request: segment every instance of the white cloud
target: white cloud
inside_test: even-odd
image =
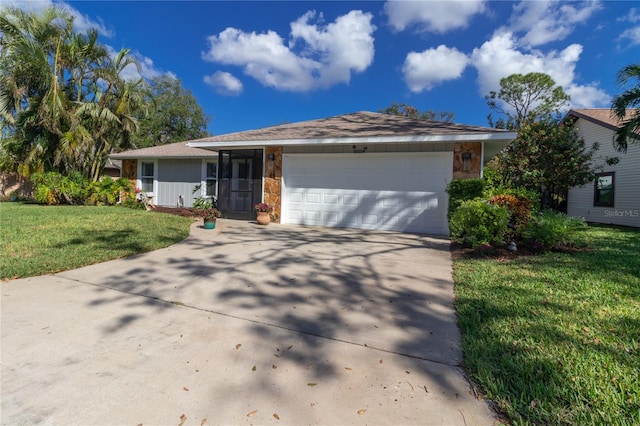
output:
[[[485,0],[447,1],[412,1],[394,0],[385,2],[384,9],[389,19],[389,23],[394,30],[402,31],[414,24],[420,32],[427,32],[444,33],[450,30],[467,27],[470,20],[474,15],[485,12]]]
[[[609,102],[610,98],[605,92],[597,88],[597,83],[581,85],[575,83],[575,68],[582,52],[582,46],[578,44],[572,44],[560,51],[554,50],[546,53],[536,50],[525,52],[517,50],[515,36],[511,32],[495,33],[491,39],[478,48],[474,49],[471,55],[471,62],[478,72],[478,82],[481,95],[487,95],[491,91],[496,91],[500,88],[499,83],[500,79],[516,73],[525,74],[532,72],[546,73],[571,96],[571,105],[586,107],[604,106]]]
[[[404,78],[410,90],[414,92],[418,93],[424,90],[429,90],[441,82],[459,78],[466,67],[468,62],[467,56],[463,53],[454,48],[441,45],[436,48],[428,49],[422,52],[411,52],[407,55],[403,68]]]
[[[508,30],[514,32],[522,32],[526,34],[520,39],[522,43],[528,46],[539,46],[547,43],[564,39],[574,31],[576,25],[583,23],[596,11],[600,10],[601,6],[598,1],[576,2],[561,2],[550,0],[543,1],[523,1],[514,7]]]
[[[624,31],[619,37],[619,39],[629,39],[632,46],[640,44],[640,25],[639,27],[631,28]]]
[[[97,22],[85,15],[82,15],[78,10],[66,3],[62,2],[54,2],[50,0],[27,1],[23,0],[4,0],[2,5],[20,8],[18,9],[39,13],[50,7],[54,6],[65,10],[74,17],[74,30],[81,32],[85,32],[90,29],[96,29],[101,36],[110,38],[114,36],[113,30],[108,29],[102,21]]]
[[[231,74],[227,72],[218,71],[215,73],[204,77],[205,83],[215,88],[218,93],[224,95],[233,95],[231,96],[239,95],[243,90],[242,82]]]
[[[617,19],[617,21],[624,22],[629,22],[633,23],[640,22],[640,13],[639,13],[637,8],[631,8],[628,13],[628,14],[624,16]]]
[[[638,26],[626,29],[622,32],[618,38],[620,40],[628,39],[631,46],[638,45],[640,44],[640,24]],[[628,22],[632,24],[640,23],[640,14],[636,8],[631,8],[628,13],[628,14],[624,16],[617,19],[617,21],[622,22]]]
[[[329,87],[336,84],[350,82],[351,72],[363,72],[372,62],[374,54],[372,14],[359,11],[351,11],[325,26],[310,23],[316,16],[316,12],[310,11],[291,24],[290,39],[286,45],[282,37],[273,31],[259,34],[254,32],[248,33],[235,28],[228,28],[218,34],[209,37],[210,49],[203,53],[203,58],[209,61],[243,67],[244,73],[256,79],[264,85],[287,91],[304,92]]]

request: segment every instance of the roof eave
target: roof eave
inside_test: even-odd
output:
[[[508,143],[516,138],[517,133],[513,132],[500,132],[498,133],[480,133],[449,135],[426,135],[404,136],[391,136],[339,138],[305,139],[263,140],[264,141],[249,140],[227,141],[212,141],[192,142],[186,143],[189,147],[222,149],[220,148],[257,148],[267,146],[294,146],[327,145],[361,144],[365,143],[370,144],[407,143],[440,143],[481,141],[504,141]]]

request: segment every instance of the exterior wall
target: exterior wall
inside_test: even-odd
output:
[[[637,166],[640,162],[640,144],[629,144],[627,153],[617,152],[613,145],[614,131],[599,125],[583,119],[578,119],[575,124],[579,135],[584,138],[587,148],[595,142],[599,142],[599,149],[596,153],[594,163],[596,165],[604,165],[602,172],[615,172],[614,207],[594,207],[594,182],[579,187],[575,187],[569,190],[567,211],[568,215],[582,217],[589,222],[640,227],[640,171]],[[605,163],[606,158],[617,157],[621,160],[617,165],[609,166]]]
[[[271,216],[273,221],[280,224],[281,212],[282,174],[282,161],[283,147],[265,147],[265,164],[264,171],[265,175],[264,180],[264,202],[274,206],[274,210]],[[268,159],[271,154],[274,158],[273,161]]]
[[[481,174],[482,146],[481,142],[460,142],[454,144],[453,169],[453,176],[454,180],[463,179],[473,179],[480,178]],[[463,156],[466,152],[471,154],[471,158],[465,165],[465,160],[463,160]]]
[[[137,159],[127,159],[123,160],[122,159],[121,177],[127,178],[131,183],[134,188],[136,186],[137,178]]]
[[[29,198],[33,198],[33,185],[30,180],[16,173],[0,172],[0,196],[4,197],[8,197],[12,195]]]
[[[201,184],[202,164],[202,159],[196,159],[182,160],[174,159],[169,159],[165,160],[157,160],[157,167],[156,175],[157,183],[157,192],[154,197],[154,203],[159,206],[174,207],[178,206],[178,202],[179,196],[182,196],[184,201],[184,207],[191,207],[195,197],[199,196],[199,193],[193,194],[194,187]]]
[[[396,143],[367,145],[366,144],[356,144],[356,149],[360,150],[366,148],[365,153],[388,152],[451,152],[454,148],[454,143],[423,144],[409,143]],[[316,146],[304,146],[292,147],[286,146],[283,151],[288,154],[323,153],[354,153],[353,145],[318,145]]]

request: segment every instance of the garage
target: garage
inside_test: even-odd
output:
[[[384,230],[447,235],[448,231],[446,215],[448,198],[445,190],[452,177],[453,152],[404,152],[397,153],[301,154],[284,154],[282,161],[282,222],[290,224]]]

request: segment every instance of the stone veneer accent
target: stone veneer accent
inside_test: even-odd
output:
[[[121,173],[123,177],[128,179],[135,188],[137,181],[137,159],[123,159],[122,162]]]
[[[482,149],[481,142],[458,142],[454,144],[453,169],[453,179],[465,179],[480,178],[481,162],[481,151]],[[464,170],[464,166],[462,156],[466,152],[471,152],[471,158],[469,170]]]
[[[274,206],[274,210],[271,215],[272,219],[275,223],[280,223],[281,213],[282,172],[282,157],[283,149],[280,145],[276,147],[266,147],[265,150],[264,202]],[[269,157],[270,153],[274,155],[274,160],[270,162]]]

